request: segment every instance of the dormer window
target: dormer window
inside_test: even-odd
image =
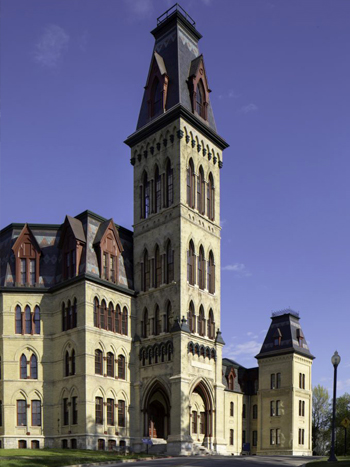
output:
[[[299,329],[301,328],[297,329],[297,335],[298,343],[300,347],[303,347],[304,336],[301,329]]]
[[[15,255],[16,260],[15,265],[15,274],[16,278],[15,281],[17,285],[28,286],[35,286],[39,281],[39,264],[41,253],[40,248],[28,225],[26,224],[13,246],[12,249]]]
[[[278,328],[273,335],[273,343],[274,347],[280,346],[281,343],[281,339],[282,335],[280,329]]]
[[[86,245],[86,240],[84,230],[81,221],[75,218],[68,216],[66,216],[61,235],[59,246],[62,250],[62,274],[63,280],[71,279],[79,274],[79,268],[80,260],[85,243]]]
[[[197,86],[196,95],[196,110],[199,116],[200,116],[205,119],[206,118],[205,111],[205,97],[204,90],[202,82],[202,80],[200,80]]]
[[[188,84],[190,95],[193,113],[205,120],[209,119],[208,118],[208,112],[207,112],[209,101],[209,96],[210,90],[208,86],[204,64],[203,57],[201,54],[200,56],[194,59],[191,63],[190,71],[188,80]]]
[[[146,86],[145,86],[148,105],[148,112],[149,118],[155,117],[161,114],[165,111],[166,107],[167,92],[168,78],[163,58],[155,51],[154,54],[149,73]]]
[[[94,244],[98,252],[100,267],[100,274],[102,279],[115,283],[118,283],[118,269],[119,257],[123,249],[119,236],[112,219],[101,224],[98,230]]]

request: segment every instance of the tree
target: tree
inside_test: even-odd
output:
[[[331,435],[330,428],[331,413],[330,402],[330,397],[327,389],[320,385],[313,388],[313,396],[312,419],[312,427],[313,449],[314,454],[319,455],[323,455],[327,453],[329,448]]]
[[[344,455],[345,449],[345,430],[341,423],[344,418],[350,418],[350,394],[344,393],[343,395],[337,398],[335,428],[336,426],[336,442],[335,449],[336,455]],[[349,455],[350,449],[350,430],[348,427],[347,432],[347,448],[346,450]]]

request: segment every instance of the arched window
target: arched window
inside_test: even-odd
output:
[[[32,379],[36,379],[38,378],[38,374],[37,357],[33,353],[30,359],[30,378]]]
[[[160,212],[161,206],[161,177],[160,175],[158,166],[157,165],[155,170],[154,191],[154,209],[156,213]]]
[[[174,196],[173,189],[173,169],[169,160],[168,160],[166,168],[166,206],[168,207],[172,205],[173,203]]]
[[[159,307],[160,306],[156,305],[154,319],[154,333],[155,335],[159,335],[161,327],[160,326],[160,314]]]
[[[106,302],[103,300],[101,304],[100,311],[100,328],[102,329],[106,329]]]
[[[188,254],[187,261],[187,280],[189,284],[194,285],[195,283],[195,256],[194,245],[192,241],[192,239],[189,244],[189,249],[187,253]]]
[[[161,113],[163,102],[162,104],[163,99],[161,85],[158,78],[156,76],[152,84],[151,95],[151,117],[155,116]]]
[[[200,80],[197,85],[196,94],[196,110],[199,116],[200,116],[205,119],[206,118],[205,105],[205,95],[202,80]]]
[[[141,218],[148,218],[150,213],[150,185],[147,174],[145,171],[142,178],[142,184],[140,188],[141,194],[140,199],[141,203]]]
[[[69,376],[70,374],[70,362],[69,353],[70,352],[66,351],[65,356],[65,376]]]
[[[231,371],[228,377],[228,389],[230,390],[234,390],[234,372],[231,368]]]
[[[145,309],[143,314],[142,329],[142,335],[144,338],[148,337],[148,313],[147,309]]]
[[[95,327],[99,327],[99,302],[97,298],[95,296],[94,303],[94,325]]]
[[[215,271],[214,256],[211,250],[209,253],[209,258],[207,268],[207,286],[209,293],[214,294],[215,292]]]
[[[112,377],[114,377],[114,355],[112,352],[108,352],[107,355],[107,376]]]
[[[23,354],[22,353],[20,360],[20,379],[27,379],[27,359],[25,355]]]
[[[15,316],[15,333],[18,334],[22,334],[23,330],[22,323],[22,315],[21,308],[18,304],[16,307]]]
[[[62,303],[62,331],[66,331],[67,329],[67,310],[65,306],[65,303]]]
[[[204,290],[205,286],[205,263],[204,250],[202,245],[199,250],[198,265],[198,284],[200,289]]]
[[[34,312],[34,333],[36,334],[40,334],[40,310],[38,306],[36,306]]]
[[[169,285],[174,279],[174,256],[173,251],[171,245],[171,241],[169,240],[167,244],[166,253],[166,281]]]
[[[187,204],[192,208],[196,207],[195,206],[195,180],[194,167],[192,159],[190,159],[189,164],[187,170]]]
[[[161,285],[162,279],[162,269],[161,258],[159,248],[159,247],[157,244],[155,251],[155,287],[159,287]]]
[[[167,305],[166,312],[166,313],[164,316],[164,332],[169,332],[170,330],[170,319],[172,311],[171,302],[169,301]]]
[[[233,417],[234,415],[234,402],[230,402],[230,416]]]
[[[115,316],[115,332],[117,333],[121,333],[122,329],[121,324],[121,309],[119,303],[116,307]]]
[[[215,326],[213,310],[211,308],[209,312],[208,327],[208,336],[210,339],[214,339],[215,335]]]
[[[191,301],[189,306],[188,317],[188,324],[190,331],[190,332],[194,333],[196,331],[195,320],[195,316],[194,305],[192,301]]]
[[[32,317],[30,307],[27,305],[25,309],[25,334],[31,334],[32,332]]]
[[[100,349],[96,349],[95,352],[95,374],[102,375],[103,373],[103,365],[102,352]]]
[[[214,220],[215,216],[215,193],[214,182],[212,174],[210,172],[209,176],[209,180],[207,186],[207,215],[209,219]]]
[[[128,333],[128,312],[126,307],[123,308],[122,319],[122,333],[123,335],[127,335]]]
[[[68,324],[67,329],[71,329],[72,327],[73,321],[72,308],[70,300],[68,300],[68,306],[67,304],[68,314]]]
[[[201,306],[199,311],[198,322],[198,332],[200,336],[204,336],[205,334],[205,322],[204,311],[203,306]]]
[[[72,326],[73,328],[77,327],[77,301],[75,298],[73,303],[72,310]]]
[[[144,291],[148,291],[150,287],[150,262],[148,258],[148,253],[147,248],[144,252],[143,259],[143,263],[141,263],[141,267],[142,283],[142,290]]]
[[[118,355],[118,379],[126,380],[125,379],[125,358],[122,354]]]
[[[73,348],[71,355],[71,374],[74,375],[75,375],[76,371],[75,353],[75,351]]]
[[[200,213],[204,215],[205,213],[205,184],[203,168],[201,167],[200,166],[199,173],[197,180],[197,208]]]
[[[113,305],[110,301],[108,309],[107,327],[107,328],[109,331],[113,331],[113,316],[114,312],[113,309]]]

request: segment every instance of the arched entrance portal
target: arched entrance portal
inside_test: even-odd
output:
[[[200,382],[195,387],[192,392],[190,400],[190,432],[194,443],[202,444],[207,447],[211,447],[212,441],[213,408],[212,400],[209,391],[204,382]]]
[[[168,395],[164,387],[157,381],[150,389],[145,399],[144,412],[144,436],[155,438],[161,438],[166,439],[170,433],[170,404]]]

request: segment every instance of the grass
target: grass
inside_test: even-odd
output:
[[[143,457],[146,455],[139,454],[121,455],[114,452],[64,449],[44,449],[40,450],[22,449],[0,449],[0,463],[1,467],[59,467],[77,464],[117,461],[126,458],[138,458]]]
[[[313,461],[309,463],[306,463],[307,467],[337,467],[335,466],[342,467],[350,467],[350,456],[337,456],[338,462],[328,462],[326,457],[317,461]]]

